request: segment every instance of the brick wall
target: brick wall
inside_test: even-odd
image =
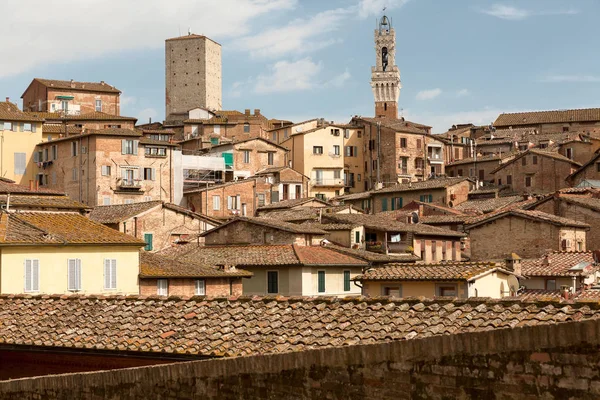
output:
[[[236,277],[232,278],[203,278],[205,282],[205,286],[206,296],[242,296],[242,278]],[[195,279],[189,278],[168,278],[168,296],[195,296]],[[157,278],[140,278],[140,295],[157,295]]]
[[[237,221],[205,236],[205,241],[206,245],[250,244],[256,245],[271,244],[288,244],[309,245],[306,238],[308,235],[284,231],[279,229],[271,228],[242,221]]]
[[[0,399],[29,398],[61,399],[76,398],[108,398],[131,399],[141,398],[274,399],[286,398],[301,399],[437,399],[590,399],[600,397],[600,320],[583,321],[454,335],[443,335],[417,340],[397,341],[373,345],[351,346],[283,354],[200,361],[81,374],[69,374],[0,382]]]

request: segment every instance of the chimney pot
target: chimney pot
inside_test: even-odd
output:
[[[6,97],[6,102],[9,103],[10,101],[10,97]]]
[[[245,109],[245,115],[248,116],[250,115],[250,109]]]
[[[254,109],[254,115],[256,116],[260,115],[260,109]]]
[[[103,81],[101,81],[101,85],[105,85],[105,82]]]

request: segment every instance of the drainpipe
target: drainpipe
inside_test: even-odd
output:
[[[79,202],[82,202],[83,188],[83,181],[82,170],[83,162],[82,158],[83,158],[81,153],[82,141],[80,137],[79,139],[78,153],[79,165],[78,177],[79,183]]]
[[[381,140],[381,123],[377,121],[377,169],[376,173],[377,179],[377,183],[381,182],[380,170],[381,158],[381,150],[380,152],[381,147],[381,143],[380,138]]]
[[[134,217],[134,237],[138,238],[138,222],[137,224],[138,217]]]

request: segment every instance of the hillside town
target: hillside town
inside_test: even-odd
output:
[[[461,364],[380,360],[381,351],[355,358],[345,351],[359,345],[383,346],[427,343],[451,355],[458,348],[481,355],[488,340],[494,353],[524,351],[525,367],[515,359],[505,381],[536,399],[544,383],[559,398],[600,395],[600,374],[597,349],[572,363],[563,349],[583,342],[600,346],[600,108],[503,112],[488,126],[459,120],[442,134],[434,134],[426,121],[409,121],[400,115],[401,78],[396,56],[396,34],[390,18],[382,14],[375,29],[370,80],[374,104],[372,115],[355,115],[345,121],[330,121],[318,115],[303,121],[286,121],[257,109],[228,110],[222,96],[221,45],[207,36],[191,33],[165,40],[165,121],[143,121],[121,114],[122,91],[109,83],[33,77],[20,98],[0,101],[0,360],[0,378],[13,386],[0,387],[0,399],[26,397],[28,377],[68,373],[80,380],[75,393],[82,398],[110,398],[111,389],[135,397],[149,389],[141,384],[125,390],[126,378],[82,376],[80,372],[140,368],[136,381],[153,380],[155,398],[192,398],[202,392],[206,398],[292,398],[325,398],[328,393],[349,393],[339,385],[356,389],[356,395],[327,398],[387,398],[404,390],[422,390],[426,398],[445,398],[436,389],[459,398],[463,386],[443,383],[449,376],[466,379]],[[217,359],[277,355],[288,368],[309,368],[307,350],[331,351],[322,382],[311,376],[312,388],[302,396],[292,397],[281,374],[266,384],[272,363],[246,393],[236,379],[252,373],[252,364],[215,364]],[[197,367],[195,379],[156,378],[145,366],[208,360]],[[365,371],[360,384],[328,376],[346,365],[379,365],[397,362],[380,374]],[[64,398],[75,384],[35,382],[39,398]],[[545,342],[530,348],[513,337],[521,327],[530,335],[545,335]],[[456,344],[467,335],[479,335],[472,345]],[[561,323],[569,324],[574,336],[559,335]],[[481,371],[491,372],[494,360],[482,361]],[[560,370],[551,378],[541,373],[546,367]],[[521,382],[519,368],[533,368]],[[399,378],[399,389],[386,386]],[[494,380],[478,393],[484,397]]]

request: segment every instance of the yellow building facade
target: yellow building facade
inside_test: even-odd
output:
[[[7,102],[0,102],[0,177],[6,178],[14,181],[19,184],[29,184],[29,181],[35,181],[37,175],[38,169],[35,158],[35,146],[43,140],[42,133],[42,127],[43,119],[29,115],[20,111],[14,103]]]

